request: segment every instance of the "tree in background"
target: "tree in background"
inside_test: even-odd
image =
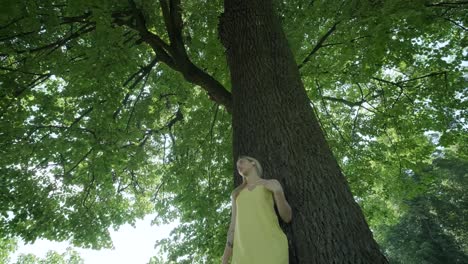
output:
[[[18,259],[14,264],[84,264],[83,260],[78,253],[70,248],[68,248],[67,251],[61,254],[57,252],[53,251],[48,251],[45,258],[39,258],[32,254],[26,254],[20,255]]]
[[[464,187],[468,185],[468,161],[456,158],[451,154],[446,157],[439,157],[435,159],[432,165],[411,174],[415,181],[422,187],[426,189],[425,193],[420,194],[406,202],[407,206],[405,212],[397,224],[383,227],[379,232],[382,236],[382,245],[386,250],[392,263],[403,263],[408,264],[415,263],[468,263],[468,225],[466,217],[468,208],[468,198]]]
[[[0,262],[3,263],[8,263],[10,260],[10,255],[16,250],[17,246],[16,240],[14,239],[0,239]]]
[[[361,205],[371,226],[397,221],[403,198],[415,196],[420,190],[404,171],[429,162],[436,145],[426,144],[426,132],[436,131],[439,136],[439,147],[459,146],[458,155],[466,159],[464,116],[467,102],[462,64],[466,39],[466,3],[427,1],[357,1],[343,3],[336,1],[276,1],[274,7],[270,1],[211,1],[163,1],[48,1],[21,3],[6,0],[1,17],[1,100],[0,233],[1,237],[19,236],[29,242],[41,237],[56,240],[71,240],[77,245],[99,248],[111,246],[108,229],[136,219],[154,210],[160,213],[155,222],[167,222],[179,217],[182,223],[161,246],[174,262],[218,262],[224,245],[229,213],[228,198],[237,176],[232,177],[232,159],[239,154],[255,155],[264,163],[266,175],[285,183],[285,190],[296,214],[293,224],[285,227],[291,242],[291,262],[360,261],[373,263],[380,255],[355,200]],[[338,165],[342,168],[353,191],[352,195]]]
[[[61,254],[55,251],[48,251],[45,258],[40,258],[33,254],[20,254],[15,262],[10,259],[10,255],[14,253],[17,249],[17,241],[14,239],[0,239],[0,260],[2,264],[84,264],[83,260],[77,252],[71,248],[67,248],[66,252]]]

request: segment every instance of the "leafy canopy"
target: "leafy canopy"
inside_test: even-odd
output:
[[[38,237],[54,240],[71,240],[75,245],[98,248],[111,246],[108,228],[130,223],[153,211],[158,212],[157,223],[181,219],[171,238],[158,243],[174,262],[216,262],[222,252],[229,219],[229,193],[232,188],[231,125],[228,111],[189,76],[172,63],[177,57],[167,58],[164,45],[183,43],[188,59],[219,86],[230,92],[229,75],[223,49],[217,37],[218,16],[222,11],[222,1],[182,1],[180,7],[183,25],[179,39],[173,37],[165,19],[168,1],[67,1],[63,0],[21,1],[5,0],[0,11],[0,128],[0,237],[20,237],[32,243]],[[467,159],[466,113],[467,105],[466,70],[466,3],[431,1],[314,1],[284,0],[275,2],[291,47],[301,71],[303,82],[329,142],[371,225],[394,224],[403,215],[404,199],[418,196],[426,188],[410,179],[410,173],[430,164],[435,149],[455,148],[459,159]],[[148,32],[159,37],[158,42],[148,37]]]

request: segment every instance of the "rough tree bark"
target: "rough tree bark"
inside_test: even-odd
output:
[[[257,157],[264,166],[265,178],[276,178],[283,184],[287,198],[293,208],[293,222],[283,227],[289,239],[290,263],[388,263],[374,239],[362,212],[352,195],[349,186],[338,165],[325,139],[302,83],[297,65],[288,44],[279,19],[275,11],[272,0],[225,0],[224,12],[220,18],[219,32],[221,40],[226,49],[227,59],[231,74],[232,92],[233,153],[235,158],[243,154]],[[239,175],[235,174],[235,182],[239,185]]]

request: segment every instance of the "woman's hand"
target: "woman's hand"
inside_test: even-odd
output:
[[[274,196],[275,202],[277,206],[279,214],[283,221],[287,223],[291,222],[292,218],[292,210],[290,206],[285,197],[283,189],[279,181],[275,179],[270,179],[272,180],[264,180],[259,183],[263,185],[268,189],[268,190],[272,192]]]
[[[272,180],[264,180],[259,183],[265,186],[263,187],[265,187],[273,193],[275,194],[282,193],[283,191],[282,187],[278,180],[274,179],[270,179]]]

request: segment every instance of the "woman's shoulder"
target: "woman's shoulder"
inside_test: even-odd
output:
[[[265,182],[277,183],[281,183],[276,179],[265,179]]]
[[[234,200],[240,192],[245,186],[245,184],[243,183],[241,184],[234,189],[231,193],[231,196]]]

